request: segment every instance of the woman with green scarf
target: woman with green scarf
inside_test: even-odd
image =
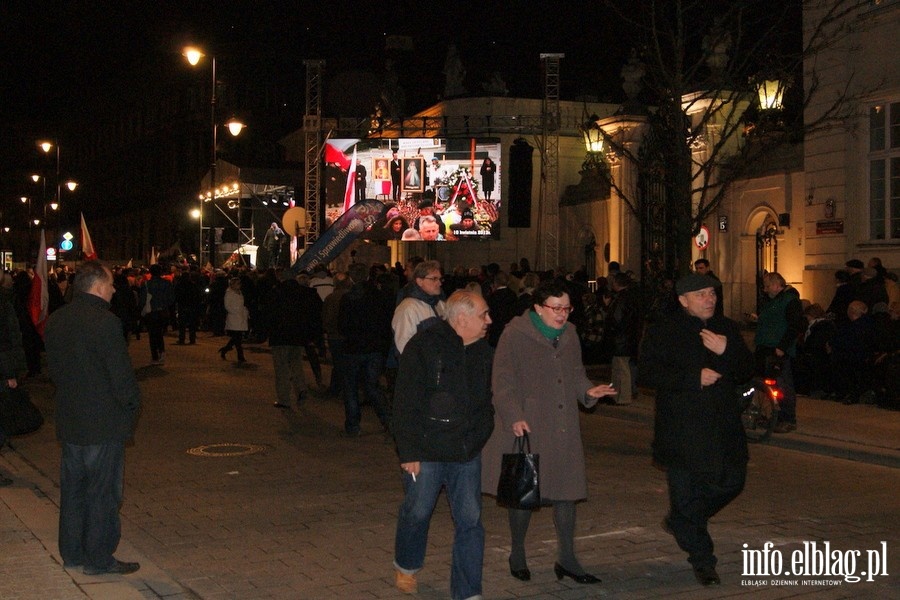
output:
[[[567,321],[573,307],[567,290],[563,283],[546,282],[534,289],[531,309],[523,315],[515,318],[506,326],[497,346],[493,365],[492,386],[495,415],[495,430],[482,455],[482,488],[487,494],[497,490],[502,454],[511,452],[516,438],[528,433],[532,453],[540,454],[540,483],[542,503],[552,507],[559,548],[554,570],[557,580],[566,577],[583,584],[600,583],[600,579],[584,571],[574,554],[575,504],[587,496],[584,454],[580,431],[578,403],[590,408],[603,396],[615,395],[615,390],[609,385],[595,385],[587,378],[582,361],[579,339],[574,325]],[[513,577],[526,581],[532,576],[527,565],[524,544],[532,510],[508,509],[511,537],[510,572]]]

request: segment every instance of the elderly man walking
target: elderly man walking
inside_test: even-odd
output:
[[[131,437],[140,404],[140,392],[118,319],[109,309],[114,290],[112,273],[98,262],[90,261],[81,265],[74,282],[75,295],[72,301],[52,314],[45,331],[46,352],[50,376],[56,387],[56,413],[57,435],[62,447],[60,494],[59,550],[66,568],[82,566],[85,574],[128,574],[139,570],[137,562],[121,562],[112,556],[120,540],[119,508],[123,497],[124,442]]]
[[[455,526],[452,556],[450,589],[453,600],[481,598],[484,545],[484,531],[481,520],[481,450],[489,438],[494,426],[490,387],[492,351],[485,338],[490,319],[487,304],[479,294],[459,289],[447,301],[447,321],[441,321],[413,336],[401,356],[395,395],[392,429],[395,435],[405,493],[397,524],[394,559],[396,586],[402,592],[413,593],[417,590],[416,573],[423,567],[431,516],[442,487],[446,487]]]
[[[641,381],[656,390],[656,410],[653,452],[654,461],[667,470],[670,504],[669,514],[663,521],[663,527],[688,554],[696,579],[705,586],[720,584],[713,544],[708,531],[708,521],[741,493],[744,487],[748,457],[747,443],[740,417],[741,410],[734,394],[735,386],[748,380],[753,375],[753,359],[735,322],[715,313],[718,284],[709,276],[692,273],[675,283],[681,309],[654,324],[648,330],[641,347],[639,370]]]

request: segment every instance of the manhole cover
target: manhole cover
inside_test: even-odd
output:
[[[196,456],[217,457],[244,456],[260,452],[265,448],[263,446],[252,444],[226,443],[220,443],[218,444],[209,444],[193,448],[187,450],[188,454]]]

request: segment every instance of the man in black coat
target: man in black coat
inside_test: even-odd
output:
[[[263,317],[272,353],[275,374],[276,400],[274,406],[278,408],[291,409],[292,398],[296,398],[298,406],[304,402],[307,390],[302,357],[302,353],[308,338],[308,327],[305,322],[308,317],[303,310],[303,290],[289,269],[281,272],[282,279],[268,295],[263,306]]]
[[[487,299],[492,321],[488,331],[488,342],[492,347],[496,347],[504,328],[516,314],[516,306],[518,298],[516,293],[508,287],[509,277],[505,272],[499,271],[494,277],[492,290]]]
[[[486,302],[479,293],[457,290],[448,300],[447,319],[414,334],[402,353],[395,393],[395,409],[392,421],[401,468],[404,474],[405,498],[399,513],[395,542],[395,582],[400,591],[413,594],[417,589],[416,574],[423,566],[432,511],[442,488],[446,487],[455,527],[452,556],[450,592],[452,598],[481,598],[484,532],[481,520],[481,451],[492,433],[494,424],[490,385],[493,351],[484,339],[491,320]]]
[[[119,508],[122,500],[125,441],[132,436],[140,403],[140,392],[118,319],[109,309],[114,290],[112,273],[95,260],[82,263],[74,281],[75,293],[72,302],[52,314],[46,327],[45,340],[49,373],[56,387],[56,413],[57,435],[62,447],[60,497],[59,549],[66,568],[82,566],[85,574],[91,575],[111,573],[128,574],[138,570],[139,563],[118,561],[112,556],[120,540]]]
[[[717,283],[707,276],[693,273],[680,279],[675,285],[682,310],[654,324],[648,331],[641,346],[639,373],[642,383],[656,389],[656,409],[653,455],[655,461],[667,470],[670,501],[669,515],[663,520],[663,528],[674,536],[680,548],[687,552],[697,580],[704,586],[720,583],[712,541],[707,529],[709,519],[739,495],[744,486],[748,456],[747,444],[741,420],[741,409],[735,394],[735,386],[750,379],[754,370],[754,360],[735,322],[715,313]]]
[[[203,297],[202,282],[196,268],[183,267],[180,274],[174,282],[174,293],[178,317],[178,345],[184,345],[187,337],[191,345],[196,344],[196,337],[198,328]]]
[[[379,385],[379,379],[384,370],[388,351],[392,340],[391,320],[393,313],[393,297],[379,290],[368,278],[369,268],[360,263],[352,263],[348,273],[353,286],[340,300],[338,312],[338,325],[340,334],[344,337],[345,373],[342,389],[345,411],[345,433],[350,436],[359,436],[361,415],[359,397],[360,378],[366,398],[372,405],[383,428],[388,431],[390,417],[385,397]]]
[[[628,274],[619,272],[610,278],[613,298],[607,309],[604,331],[604,344],[611,356],[611,375],[612,385],[619,392],[615,400],[616,404],[628,404],[637,397],[637,389],[634,384],[636,361],[642,330],[639,292]]]

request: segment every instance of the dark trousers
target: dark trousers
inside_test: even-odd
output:
[[[364,392],[366,397],[372,405],[381,424],[386,428],[391,416],[387,413],[384,395],[379,386],[379,378],[384,369],[385,360],[383,354],[378,352],[360,354],[347,354],[347,366],[343,382],[343,395],[345,410],[345,432],[350,433],[357,433],[360,429],[361,412],[359,398],[359,386],[361,377]]]
[[[670,510],[667,521],[680,548],[689,554],[688,561],[695,567],[715,567],[717,561],[715,556],[713,543],[708,531],[708,520],[738,496],[743,489],[746,477],[746,464],[726,464],[720,474],[701,473],[679,468],[669,468],[667,474],[670,502]]]
[[[344,352],[345,339],[342,337],[334,337],[328,336],[327,341],[332,360],[332,370],[328,393],[332,395],[339,395],[342,391],[344,373],[347,371],[347,358]]]
[[[159,311],[152,311],[144,316],[144,321],[147,328],[152,359],[155,361],[159,359],[161,354],[165,351],[164,340],[164,333],[168,324],[169,318],[168,310],[161,310]]]
[[[102,444],[84,446],[66,443],[62,443],[60,492],[59,545],[60,554],[66,566],[82,565],[105,570],[114,564],[113,554],[119,542],[121,533],[119,513],[123,492],[124,442],[110,442]]]
[[[242,342],[245,331],[239,331],[227,330],[226,332],[229,337],[228,343],[220,349],[220,352],[226,353],[233,348],[235,348],[237,352],[237,358],[239,362],[243,362],[245,360]]]
[[[185,343],[186,333],[191,344],[196,343],[196,337],[199,319],[199,307],[193,306],[179,306],[178,311],[178,339],[179,343]]]

